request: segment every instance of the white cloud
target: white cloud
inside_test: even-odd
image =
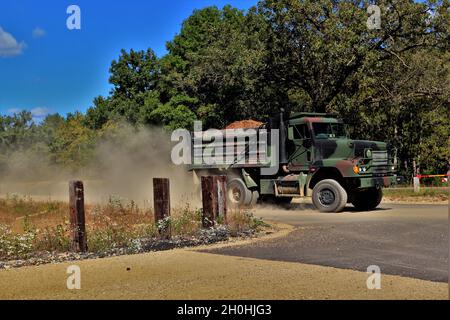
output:
[[[50,109],[43,107],[37,107],[30,110],[32,118],[34,122],[39,122],[43,120],[50,112]],[[25,110],[26,109],[15,108],[11,108],[7,110],[7,111],[9,115],[19,114],[21,112]]]
[[[9,33],[5,31],[0,27],[0,57],[7,57],[20,55],[25,47],[26,46],[24,42],[22,42],[18,43],[16,39]]]
[[[33,38],[37,39],[40,38],[44,37],[46,35],[46,31],[43,29],[39,27],[36,27],[32,32]]]
[[[49,114],[49,109],[47,108],[42,107],[38,107],[31,110],[31,115],[32,113],[33,118],[43,118]]]

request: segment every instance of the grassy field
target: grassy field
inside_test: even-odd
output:
[[[60,252],[69,251],[71,243],[68,203],[50,200],[44,201],[36,201],[30,197],[15,195],[9,195],[4,198],[0,198],[0,260],[25,259],[31,254],[39,251]],[[106,253],[117,248],[125,248],[132,253],[134,248],[138,251],[141,239],[150,239],[158,237],[158,226],[154,222],[152,209],[145,206],[139,207],[134,201],[111,197],[105,205],[86,205],[86,223],[89,252]],[[171,219],[165,222],[170,226],[172,236],[194,236],[202,229],[201,218],[201,211],[187,206],[183,208],[173,208]],[[228,228],[231,235],[236,234],[246,229],[256,229],[264,223],[247,212],[231,212],[228,218]]]
[[[421,187],[419,192],[415,193],[413,187],[399,187],[397,188],[387,188],[383,190],[385,198],[391,200],[407,200],[440,201],[448,201],[450,194],[450,187]]]

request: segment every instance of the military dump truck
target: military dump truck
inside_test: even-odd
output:
[[[396,184],[396,151],[383,142],[353,140],[349,138],[347,126],[334,115],[314,113],[295,113],[287,116],[282,112],[267,123],[254,130],[259,133],[267,133],[265,140],[259,134],[257,139],[245,138],[247,130],[233,131],[231,139],[218,138],[219,134],[227,138],[230,134],[229,130],[220,130],[207,134],[192,134],[192,154],[194,158],[205,153],[225,156],[223,161],[195,161],[190,167],[196,180],[203,175],[228,175],[227,196],[229,204],[234,207],[243,207],[266,201],[278,204],[288,204],[296,197],[312,197],[312,202],[316,209],[322,212],[341,212],[349,202],[358,210],[372,210],[380,204],[382,197],[382,188]],[[276,163],[274,171],[267,169]]]

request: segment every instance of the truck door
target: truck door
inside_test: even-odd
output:
[[[292,125],[290,130],[291,132],[290,137],[294,145],[294,149],[290,157],[289,169],[294,171],[298,171],[309,170],[310,165],[312,160],[312,142],[310,132],[307,124],[295,124],[297,125]]]

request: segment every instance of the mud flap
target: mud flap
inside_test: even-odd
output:
[[[258,187],[258,186],[254,180],[251,177],[245,170],[246,169],[242,169],[242,176],[245,183],[248,189],[254,188]]]
[[[307,185],[307,175],[303,173],[300,173],[298,179],[300,192],[300,196],[303,197],[307,195],[307,188],[304,187]]]

